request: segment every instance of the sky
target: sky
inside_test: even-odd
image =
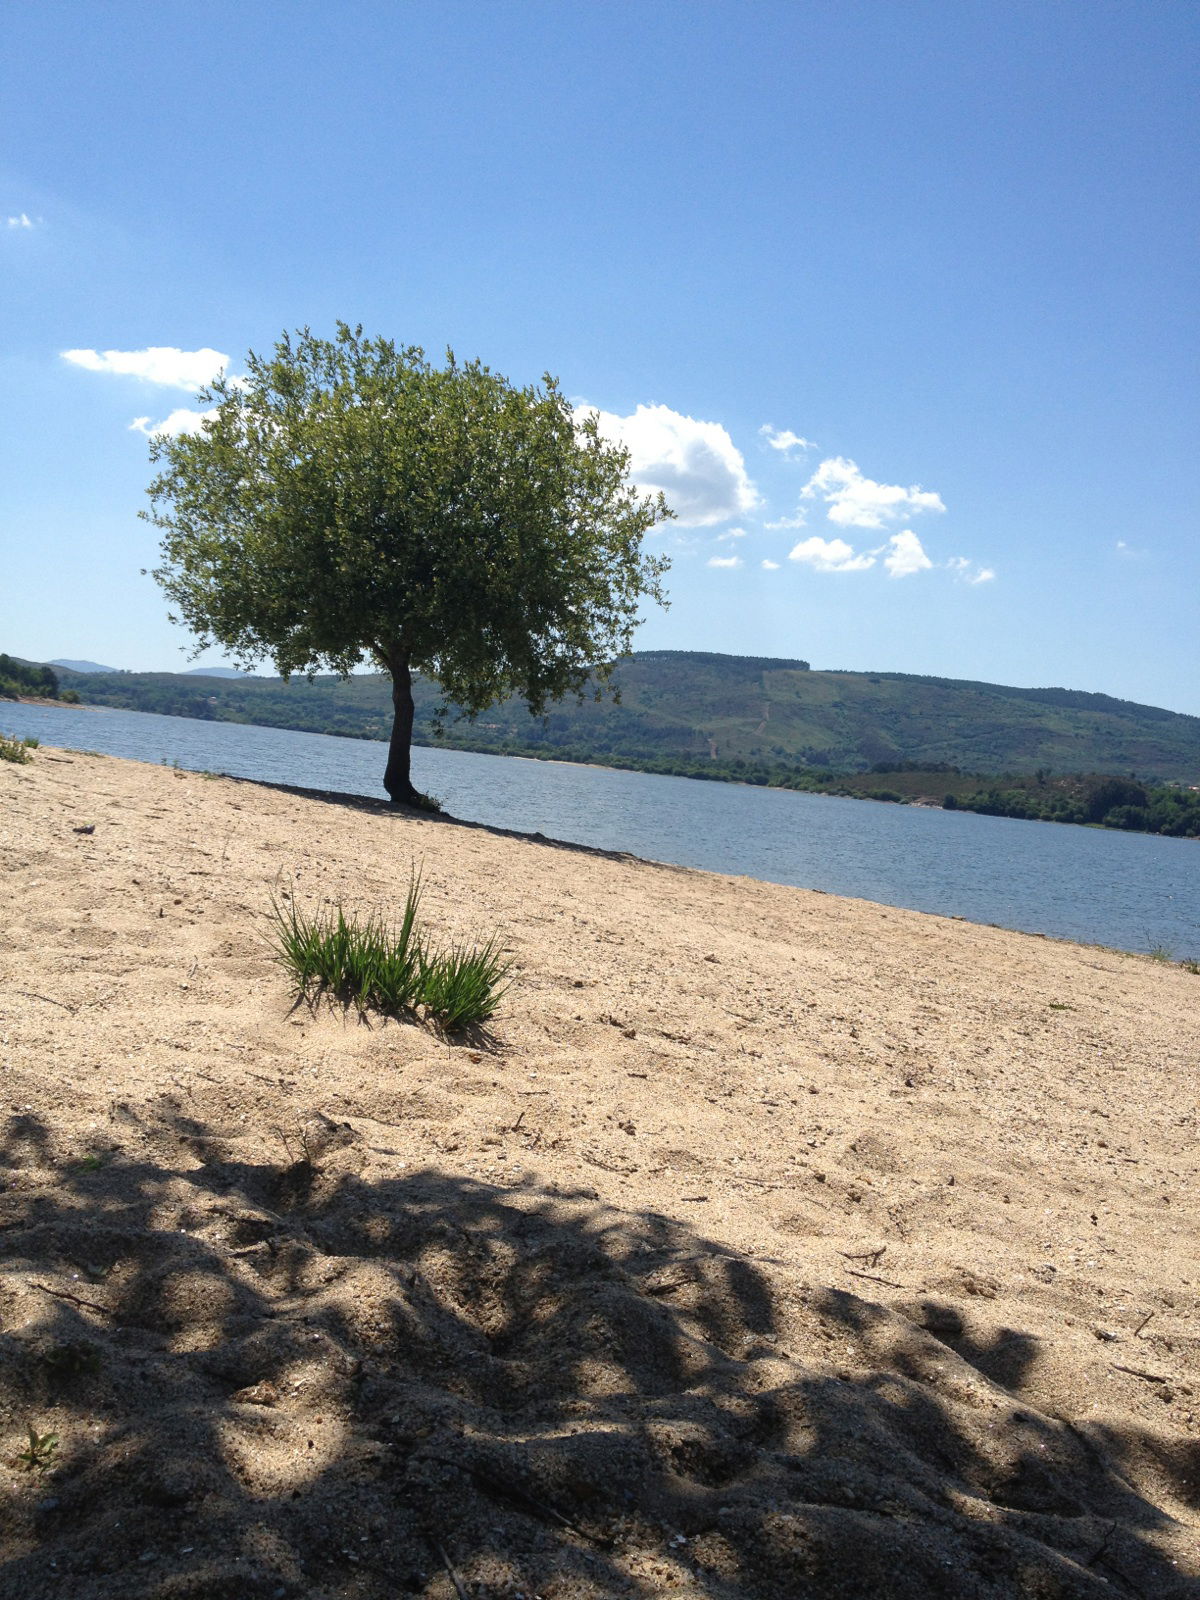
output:
[[[202,384],[298,326],[329,334],[340,319],[440,355],[448,346],[525,384],[548,371],[630,451],[634,481],[664,491],[679,515],[652,543],[671,558],[670,609],[646,615],[636,646],[801,657],[816,666],[1091,689],[1200,715],[1200,541],[1197,537],[1197,74],[1200,10],[1188,0],[936,0],[752,0],[376,3],[46,4],[9,8],[0,27],[0,648],[31,659],[84,658],[133,669],[184,670],[195,663],[152,578],[158,539],[145,520],[149,432],[198,426]]]

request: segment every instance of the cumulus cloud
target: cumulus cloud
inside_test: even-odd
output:
[[[789,554],[789,560],[809,566],[819,572],[854,572],[870,570],[879,560],[892,578],[901,578],[932,568],[934,564],[925,551],[916,535],[909,529],[890,536],[884,544],[869,550],[858,552],[846,541],[840,538],[829,539],[813,536],[796,544]]]
[[[648,492],[662,491],[683,526],[710,526],[754,510],[760,498],[746,471],[744,459],[725,428],[719,423],[694,419],[662,405],[639,405],[631,416],[623,416],[586,406],[577,408],[577,417],[595,416],[602,435],[630,450],[630,475],[639,489]]]
[[[707,565],[712,568],[723,569],[731,569],[740,568],[743,564],[742,558],[736,555],[727,557],[713,556],[708,560]]]
[[[152,383],[195,392],[207,386],[230,363],[228,355],[207,347],[189,351],[173,347],[150,347],[136,351],[77,349],[62,351],[62,358],[89,371],[136,377]]]
[[[777,430],[770,424],[761,426],[759,432],[771,448],[785,454],[795,451],[806,451],[816,448],[815,443],[789,430]]]
[[[774,521],[765,522],[764,527],[769,530],[793,530],[807,525],[807,514],[801,509],[794,516],[784,517]]]
[[[809,565],[820,572],[844,572],[865,570],[873,566],[876,560],[876,552],[856,553],[848,543],[841,539],[827,540],[814,536],[796,544],[789,553],[789,560]]]
[[[940,495],[916,485],[906,487],[880,483],[865,476],[853,460],[842,457],[832,457],[822,461],[802,491],[803,499],[823,498],[828,506],[827,519],[838,526],[877,529],[889,522],[924,511],[945,511]]]
[[[746,529],[739,527],[735,527],[717,535],[718,542],[732,541],[742,539],[746,537]]]
[[[933,564],[915,534],[909,529],[890,536],[883,559],[883,564],[893,579],[912,575],[920,571],[932,568]]]
[[[16,215],[7,215],[6,220],[6,225],[9,229],[32,230],[36,224],[26,213],[22,212]]]
[[[780,563],[772,560],[768,558],[764,558],[760,564],[764,570],[774,571],[780,569]]]
[[[173,410],[162,422],[152,423],[148,416],[136,418],[130,425],[130,431],[137,431],[148,437],[154,435],[177,436],[201,432],[207,422],[218,415],[215,409],[201,412],[185,408]]]

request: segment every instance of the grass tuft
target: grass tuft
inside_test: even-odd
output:
[[[415,924],[420,895],[419,878],[412,878],[400,923],[389,926],[380,913],[370,913],[364,922],[347,916],[341,904],[307,915],[290,899],[282,906],[278,898],[272,898],[271,921],[278,958],[292,976],[297,996],[312,1002],[327,994],[356,1007],[360,1014],[369,1008],[387,1012],[413,1011],[419,1001],[423,952]]]
[[[58,1435],[52,1432],[39,1435],[33,1425],[28,1425],[28,1443],[26,1449],[18,1454],[17,1463],[27,1471],[45,1471],[53,1464],[54,1454],[58,1447],[59,1441]]]
[[[510,985],[511,962],[504,957],[494,936],[485,944],[473,947],[455,946],[446,952],[423,956],[421,979],[421,997],[423,1005],[449,1032],[485,1023],[493,1016]]]
[[[25,764],[31,760],[30,751],[38,747],[39,743],[38,739],[31,737],[10,736],[0,733],[0,759],[18,764]]]
[[[339,904],[307,914],[290,898],[273,897],[269,917],[276,958],[291,976],[297,998],[314,1005],[325,996],[355,1007],[361,1016],[368,1009],[390,1014],[414,1013],[419,1009],[450,1032],[489,1021],[507,990],[510,964],[504,957],[496,937],[476,946],[455,946],[444,952],[431,947],[419,926],[420,878],[413,875],[400,920],[390,923],[377,910],[359,918]]]

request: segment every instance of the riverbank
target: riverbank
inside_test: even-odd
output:
[[[847,1596],[1177,1594],[1200,1573],[1194,1021],[1200,978],[1143,958],[393,812],[377,802],[310,795],[45,747],[0,773],[6,943],[0,956],[0,1080],[7,1089],[3,1437],[5,1596],[36,1592],[50,1569],[73,1596],[455,1594],[448,1567],[489,1595]],[[502,927],[517,977],[491,1038],[449,1043],[420,1026],[294,1012],[264,943],[270,892],[392,907],[421,866],[427,919],[441,938],[470,939]],[[15,1465],[27,1427],[58,1437],[41,1471]]]

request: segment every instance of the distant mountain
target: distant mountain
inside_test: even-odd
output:
[[[238,679],[250,676],[236,669],[221,667],[204,667],[190,670],[182,676],[202,676],[225,679]]]
[[[1200,718],[1093,693],[1057,688],[1026,688],[886,672],[809,671],[802,662],[690,652],[638,652],[617,669],[622,702],[564,702],[534,720],[517,700],[504,702],[473,722],[449,721],[444,742],[448,747],[547,757],[694,775],[767,781],[765,775],[816,769],[861,773],[879,764],[938,764],[974,773],[1117,773],[1200,785]],[[313,681],[237,676],[224,669],[198,684],[195,674],[98,673],[71,683],[85,701],[140,710],[385,740],[391,723],[389,684],[377,673]],[[438,685],[425,679],[417,684],[416,743],[434,743]]]
[[[120,669],[85,660],[55,659],[47,664],[57,668],[63,668],[71,671],[85,674],[96,673],[114,673]]]

